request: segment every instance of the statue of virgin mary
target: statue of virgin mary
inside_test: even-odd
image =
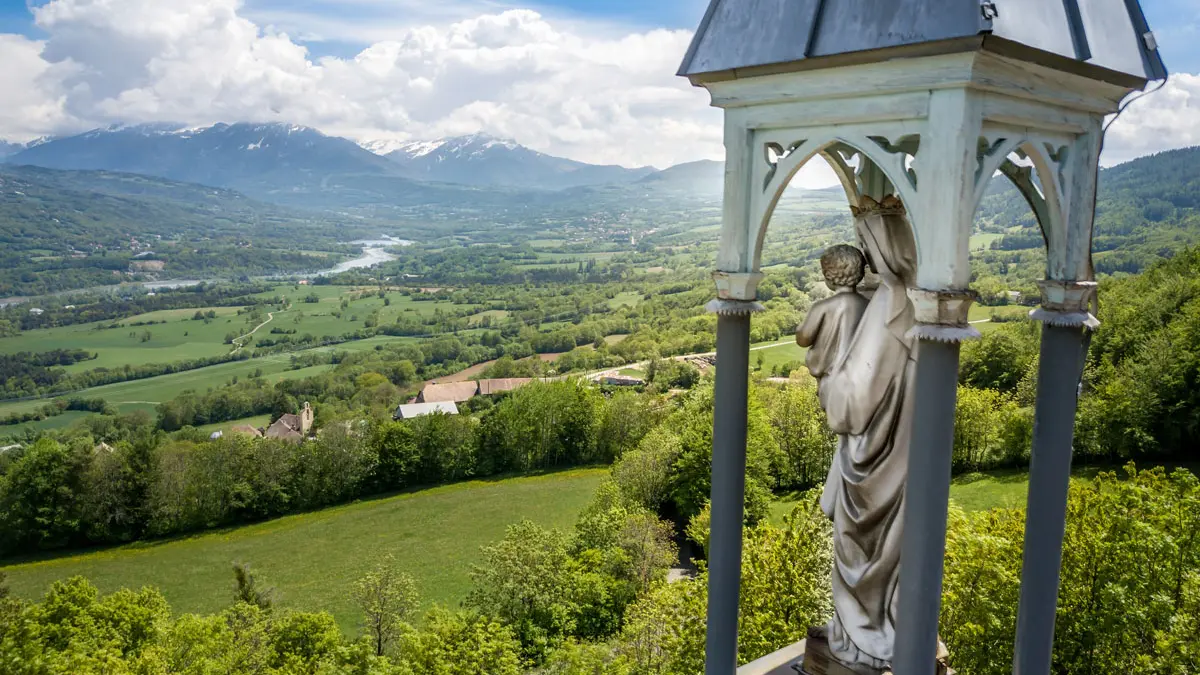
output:
[[[890,667],[894,651],[896,606],[901,546],[903,500],[911,429],[915,365],[914,340],[908,336],[915,317],[906,290],[915,282],[916,245],[902,205],[894,196],[878,202],[865,197],[862,209],[854,209],[857,233],[870,269],[879,277],[878,285],[845,350],[820,383],[819,396],[832,430],[838,435],[838,446],[820,504],[833,523],[835,562],[832,577],[834,616],[826,628],[830,652],[841,663],[882,670]]]

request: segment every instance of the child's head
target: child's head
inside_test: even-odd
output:
[[[841,288],[854,288],[863,280],[865,273],[865,258],[859,249],[849,245],[842,244],[829,247],[820,258],[821,269],[827,285],[832,291]]]

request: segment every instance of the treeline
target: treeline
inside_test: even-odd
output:
[[[1086,460],[1109,463],[1133,458],[1140,461],[1193,460],[1200,437],[1200,323],[1200,249],[1185,249],[1169,260],[1161,261],[1137,277],[1103,280],[1099,291],[1101,324],[1091,340],[1076,423],[1075,453]],[[1018,439],[1029,434],[1036,395],[1040,325],[1027,321],[1006,323],[963,347],[959,381],[974,391],[959,391],[959,436],[972,451],[955,461],[965,469],[1018,463]]]
[[[83,390],[108,384],[131,381],[191,370],[224,363],[248,359],[251,355],[244,353],[230,353],[222,355],[190,359],[167,363],[136,365],[128,364],[115,368],[102,367],[75,373],[54,369],[36,369],[18,376],[0,381],[0,400],[30,397],[47,396]]]
[[[42,314],[30,313],[28,305],[14,305],[0,309],[0,324],[7,322],[10,329],[28,330],[113,320],[155,311],[199,307],[255,305],[259,300],[250,296],[271,291],[275,287],[259,283],[219,284],[201,283],[194,286],[175,289],[160,289],[151,294],[144,289],[122,289],[120,294],[105,295],[98,299],[66,297],[38,304],[38,308],[43,310]]]
[[[96,358],[95,354],[79,349],[57,349],[46,352],[20,352],[9,354],[0,354],[0,380],[5,391],[12,390],[18,391],[52,386],[66,376],[65,371],[57,368]]]
[[[73,397],[68,399],[57,399],[38,408],[27,412],[14,412],[0,418],[0,426],[14,425],[42,420],[62,414],[68,411],[90,412],[111,415],[115,414],[116,408],[101,398],[91,398]]]
[[[6,554],[174,534],[309,510],[365,496],[417,486],[491,475],[608,462],[636,443],[662,415],[663,403],[655,396],[625,392],[606,398],[595,389],[576,382],[532,383],[487,408],[477,416],[432,415],[409,421],[358,418],[328,419],[329,411],[318,406],[317,417],[321,427],[314,440],[295,443],[231,434],[215,440],[189,427],[169,437],[135,417],[93,417],[59,440],[45,437],[23,450],[11,450],[4,456],[8,466],[0,480],[0,549]],[[372,388],[373,378],[365,378],[364,388]]]

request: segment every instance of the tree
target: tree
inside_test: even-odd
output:
[[[680,439],[663,425],[659,425],[646,434],[635,449],[624,454],[612,468],[612,476],[624,498],[630,502],[655,512],[670,498],[671,478],[671,466],[683,451]]]
[[[805,376],[782,387],[764,387],[760,389],[775,438],[779,446],[781,465],[773,469],[781,487],[808,488],[824,483],[836,446],[836,437],[829,429],[825,414],[818,399],[814,378]]]
[[[575,564],[569,553],[569,539],[558,530],[546,530],[526,520],[508,528],[504,539],[480,550],[480,563],[472,568],[471,575],[473,586],[465,602],[470,607],[501,620],[512,627],[526,655],[539,662],[550,649],[573,632],[577,610],[575,582]]]
[[[235,602],[245,603],[263,610],[270,610],[274,602],[275,588],[260,588],[256,576],[251,570],[248,563],[234,562],[233,571],[235,580],[234,597]]]
[[[483,615],[465,612],[453,612],[436,606],[426,614],[421,630],[406,633],[403,639],[402,653],[405,662],[419,675],[459,675],[467,673],[482,675],[518,675],[521,671],[520,645],[509,626]]]
[[[49,549],[64,546],[81,536],[83,527],[82,496],[84,492],[83,475],[91,460],[91,449],[85,444],[63,445],[50,438],[43,438],[31,446],[11,468],[0,484],[0,540],[7,551],[25,548]]]
[[[678,551],[672,539],[674,529],[671,523],[661,520],[651,513],[645,512],[637,512],[628,517],[619,535],[619,544],[627,556],[627,574],[637,585],[640,592],[648,589],[653,582],[664,580],[668,570],[678,559]]]
[[[374,568],[355,583],[353,593],[356,601],[364,615],[363,623],[364,631],[371,639],[376,655],[383,656],[398,639],[420,604],[415,582],[410,576],[398,570],[394,556],[387,553]]]

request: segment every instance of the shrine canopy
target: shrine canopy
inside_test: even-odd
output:
[[[881,61],[900,57],[976,51],[984,51],[1029,61],[1139,90],[1149,80],[1165,79],[1166,71],[1138,0],[712,0],[678,73],[691,79],[695,84],[758,75]]]

